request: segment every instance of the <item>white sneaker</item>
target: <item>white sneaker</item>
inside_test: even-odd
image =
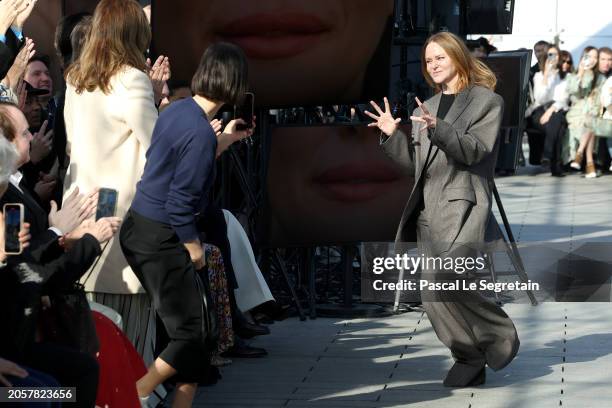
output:
[[[581,165],[578,163],[573,161],[570,163],[570,167],[576,170],[581,170]],[[612,165],[611,167],[611,172],[612,170]]]
[[[584,177],[588,179],[595,178],[597,177],[597,173],[595,172],[591,172],[586,174],[585,175]]]
[[[139,397],[141,408],[149,408],[148,400],[149,402],[150,395],[143,397]]]

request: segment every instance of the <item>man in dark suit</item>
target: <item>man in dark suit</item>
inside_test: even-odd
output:
[[[34,341],[41,295],[48,295],[52,300],[66,291],[83,275],[102,251],[100,245],[108,241],[118,229],[119,219],[103,218],[96,222],[92,220],[80,222],[81,218],[92,215],[93,208],[78,193],[74,193],[60,212],[54,204],[49,219],[20,179],[20,172],[10,175],[7,191],[1,199],[0,203],[21,203],[24,207],[24,217],[31,225],[32,238],[30,247],[20,255],[9,258],[6,273],[0,274],[2,310],[6,316],[2,326],[12,335],[1,340],[0,346],[14,360],[53,375],[62,386],[77,387],[79,394],[78,406],[94,406],[96,397],[99,371],[97,361],[92,355],[75,348],[46,341]],[[29,160],[29,145],[32,138],[24,115],[15,105],[0,102],[0,136],[11,142],[17,153],[17,166],[22,165]]]
[[[543,40],[540,40],[534,44],[534,54],[536,58],[536,63],[530,68],[529,81],[533,87],[533,78],[535,74],[540,71],[539,63],[546,57],[549,47],[550,49],[551,44]]]
[[[118,228],[119,220],[115,218],[103,219],[96,222],[86,220],[94,214],[97,201],[97,192],[86,195],[79,195],[77,190],[67,197],[64,207],[58,211],[56,203],[52,202],[49,215],[42,209],[22,179],[21,173],[17,172],[10,176],[9,186],[0,203],[20,203],[24,205],[24,220],[30,224],[31,242],[25,255],[55,271],[70,270],[63,276],[78,279],[89,267],[100,253],[100,242],[106,241],[104,232],[114,231]],[[18,154],[18,167],[29,161],[29,147],[32,137],[29,131],[27,122],[22,112],[15,106],[9,103],[0,102],[0,130],[9,141],[16,147]],[[68,251],[64,252],[59,240]]]

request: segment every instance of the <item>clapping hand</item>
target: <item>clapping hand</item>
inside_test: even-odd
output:
[[[68,250],[73,246],[76,241],[80,239],[86,234],[91,234],[101,245],[111,239],[118,230],[122,222],[122,219],[118,217],[105,217],[95,221],[93,219],[89,219],[82,222],[76,229],[66,236],[64,245]]]
[[[390,136],[394,133],[397,128],[399,123],[401,122],[401,118],[394,119],[391,113],[391,110],[388,99],[385,96],[384,101],[385,111],[383,112],[381,108],[374,101],[370,101],[370,103],[379,115],[375,114],[366,110],[364,113],[376,122],[369,123],[367,127],[378,127],[385,135]]]
[[[163,95],[163,90],[166,83],[170,78],[171,74],[170,63],[168,57],[160,55],[151,67],[151,60],[147,58],[147,65],[150,67],[149,74],[153,87],[155,103],[159,103],[162,99]]]
[[[18,107],[23,113],[27,99],[27,95],[26,84],[24,80],[23,79],[19,79],[16,91],[17,96],[18,100]]]
[[[71,194],[64,199],[62,209],[58,211],[56,202],[51,200],[51,210],[49,214],[49,225],[57,228],[64,234],[68,234],[74,230],[84,221],[94,215],[97,205],[99,189],[95,189],[87,195],[79,194],[78,186]]]
[[[6,78],[8,82],[8,86],[16,92],[17,92],[29,61],[35,54],[35,44],[32,39],[26,37],[24,45],[18,53],[12,65],[7,73]]]
[[[22,3],[22,7],[25,4],[18,13],[14,21],[14,25],[17,29],[22,30],[26,20],[29,18],[33,9],[37,2],[37,0],[28,0],[24,3]]]
[[[0,28],[1,34],[4,34],[11,26],[15,24],[16,20],[22,11],[28,8],[28,3],[24,0],[2,0],[0,3]]]

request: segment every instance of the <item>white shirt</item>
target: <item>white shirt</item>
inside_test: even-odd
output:
[[[567,77],[562,80],[554,87],[553,94],[553,101],[554,101],[553,105],[556,112],[563,110],[569,110],[569,94],[567,90]]]
[[[560,80],[558,73],[552,78],[549,77],[546,83],[544,81],[544,74],[540,71],[534,75],[533,83],[534,83],[533,93],[534,97],[534,102],[533,109],[534,109],[552,101],[554,97],[554,91],[555,87],[559,84]]]
[[[19,185],[22,179],[23,179],[23,175],[19,170],[15,173],[10,175],[9,178],[9,182],[15,187],[22,193],[23,193],[23,191],[20,187]]]

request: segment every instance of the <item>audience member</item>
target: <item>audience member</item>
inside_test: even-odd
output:
[[[537,164],[541,161],[545,144],[545,136],[546,132],[544,126],[550,117],[552,112],[551,108],[554,103],[554,91],[556,87],[560,82],[559,69],[559,49],[554,45],[549,47],[545,62],[541,70],[535,73],[533,80],[533,102],[530,107],[531,113],[527,120],[527,124],[529,136],[530,152],[530,164]],[[544,160],[549,163],[551,156],[545,156]]]
[[[548,48],[552,45],[545,40],[540,40],[534,44],[533,51],[534,49],[534,55],[536,59],[536,63],[530,68],[530,82],[533,86],[533,78],[536,73],[542,70],[543,64],[547,57]]]
[[[93,356],[68,346],[52,342],[45,337],[35,336],[38,320],[42,306],[41,295],[48,295],[52,307],[56,298],[70,288],[90,266],[101,251],[100,244],[108,241],[119,227],[119,219],[102,219],[96,222],[92,221],[79,222],[82,214],[91,215],[89,201],[81,200],[83,213],[78,213],[73,206],[58,212],[55,208],[49,218],[54,227],[47,231],[44,211],[29,197],[26,186],[19,184],[18,171],[9,177],[8,189],[1,199],[0,204],[8,202],[24,204],[24,218],[30,223],[32,235],[31,244],[22,255],[11,257],[8,267],[15,273],[3,274],[2,295],[3,311],[9,310],[8,324],[2,326],[13,336],[1,349],[10,349],[9,357],[18,362],[52,375],[63,386],[78,387],[79,397],[76,406],[91,407],[95,400],[98,377],[98,366]],[[0,130],[5,140],[10,141],[18,154],[13,171],[28,160],[31,136],[24,116],[15,106],[4,102],[0,106]],[[68,233],[60,243],[58,226]]]
[[[124,216],[130,205],[144,167],[146,150],[149,146],[153,129],[158,116],[153,95],[153,89],[144,55],[150,43],[151,33],[144,13],[136,1],[102,0],[95,9],[91,24],[91,33],[85,42],[78,58],[66,69],[67,91],[64,111],[70,156],[70,163],[65,182],[65,191],[69,191],[75,187],[90,189],[94,186],[112,188],[118,192],[116,210],[118,216]],[[117,242],[113,239],[94,269],[85,287],[89,291],[126,295],[136,293],[142,289],[127,264]],[[123,316],[127,324],[134,320]]]
[[[563,162],[561,156],[562,147],[567,129],[567,123],[565,117],[566,113],[569,108],[569,96],[567,90],[567,81],[568,75],[573,71],[573,64],[571,55],[568,51],[561,50],[558,57],[557,70],[559,78],[559,82],[554,86],[552,97],[553,102],[550,106],[542,115],[539,120],[545,131],[545,136],[544,157],[550,161],[551,176],[561,177],[565,175],[562,169]],[[549,53],[553,50],[557,50],[557,47],[550,47]]]
[[[575,150],[575,156],[570,166],[579,171],[582,167],[583,158],[586,158],[585,178],[594,178],[598,176],[595,165],[593,156],[595,144],[595,136],[592,126],[593,118],[600,114],[600,104],[599,91],[606,78],[599,72],[598,63],[599,52],[595,47],[587,46],[583,51],[578,67],[577,74],[569,77],[567,87],[572,103],[571,107],[566,115],[569,127],[569,143],[570,153]]]
[[[217,144],[216,136],[210,121],[224,104],[238,104],[243,97],[247,84],[247,71],[246,58],[241,50],[233,45],[219,43],[209,47],[204,54],[192,82],[193,97],[174,103],[164,111],[156,126],[143,175],[121,234],[121,244],[126,257],[151,297],[154,306],[170,338],[170,342],[137,385],[140,397],[147,397],[158,384],[172,377],[176,377],[178,383],[174,406],[191,406],[199,380],[216,381],[215,373],[210,371],[209,354],[214,351],[210,342],[213,335],[208,316],[203,313],[203,288],[198,284],[198,273],[207,263],[196,217],[208,206],[209,190],[213,182]],[[239,131],[235,128],[241,121],[235,121],[228,133],[239,133],[241,137],[248,137],[252,131]]]

